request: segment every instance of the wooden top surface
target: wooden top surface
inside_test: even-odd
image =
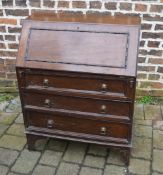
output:
[[[140,20],[136,17],[116,17],[97,15],[94,14],[87,16],[76,14],[78,15],[67,14],[69,15],[62,14],[46,13],[35,13],[23,22],[22,32],[16,66],[21,67],[41,69],[55,70],[76,72],[115,75],[136,77],[137,58],[139,41]]]
[[[33,14],[27,18],[30,20],[47,21],[51,22],[53,21],[66,22],[73,22],[90,23],[98,23],[111,24],[115,24],[132,25],[140,25],[141,21],[139,17],[133,16],[111,16],[107,15],[104,13],[97,13],[99,14],[94,13],[86,15],[84,15],[76,13],[63,13],[55,14],[57,13],[48,12],[44,11],[46,12],[33,12]]]

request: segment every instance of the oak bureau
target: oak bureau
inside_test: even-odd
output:
[[[137,59],[139,42],[140,20],[138,17],[115,17],[99,14],[82,15],[76,14],[58,14],[46,13],[34,13],[27,19],[22,22],[22,31],[16,65],[18,83],[26,132],[28,148],[33,151],[35,141],[43,137],[56,138],[97,144],[117,148],[124,151],[126,158],[126,164],[129,164],[130,149],[132,146],[132,128],[136,80],[136,75]]]

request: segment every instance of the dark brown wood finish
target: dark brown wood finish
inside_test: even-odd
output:
[[[35,141],[43,137],[47,137],[65,139],[109,146],[119,148],[126,152],[126,164],[129,164],[129,155],[132,144],[132,127],[134,103],[135,94],[136,78],[137,52],[140,24],[140,19],[136,17],[113,17],[102,15],[96,16],[95,14],[89,15],[68,15],[49,13],[34,13],[28,19],[23,21],[23,26],[16,65],[16,69],[21,100],[24,120],[26,130],[28,147],[32,151],[34,148]]]
[[[78,111],[94,113],[103,114],[107,114],[121,116],[126,116],[126,117],[130,115],[130,108],[131,104],[130,102],[114,101],[106,100],[94,99],[79,97],[75,97],[63,95],[62,94],[58,95],[54,95],[42,93],[36,93],[38,92],[33,93],[27,92],[29,93],[24,93],[24,98],[25,104],[34,106],[50,108],[63,109],[67,110]],[[118,107],[121,106],[121,108]]]
[[[121,76],[122,77],[110,76],[104,76],[92,75],[91,77],[87,74],[61,73],[49,71],[42,71],[27,69],[24,76],[25,83],[28,89],[37,89],[39,88],[51,90],[55,91],[59,90],[61,91],[68,90],[72,92],[79,93],[84,93],[108,96],[109,97],[128,99],[133,99],[134,97],[135,78],[128,78]],[[47,81],[45,85],[45,80]],[[51,89],[54,88],[56,89]]]
[[[85,118],[79,118],[75,120],[77,118],[59,114],[61,115],[55,114],[51,115],[43,113],[33,112],[27,112],[27,116],[28,126],[33,126],[41,128],[46,128],[52,130],[71,131],[69,132],[83,133],[87,134],[103,136],[101,140],[106,140],[110,141],[111,140],[113,141],[115,137],[115,142],[121,142],[128,143],[129,130],[128,125],[130,124],[125,123],[121,123],[110,121],[93,120]],[[125,140],[119,140],[116,138],[120,138]],[[114,137],[112,138],[107,138],[109,137]],[[100,136],[99,139],[100,141]]]
[[[137,50],[139,30],[139,25],[124,25],[118,24],[114,25],[103,23],[101,25],[94,23],[87,24],[79,22],[59,22],[54,20],[54,22],[45,22],[30,20],[28,20],[23,23],[22,35],[19,50],[17,62],[17,66],[21,67],[34,68],[39,68],[55,70],[67,71],[92,73],[107,74],[117,75],[136,76],[136,67],[132,65],[136,64],[137,56]],[[51,37],[42,37],[43,31],[47,34],[48,32],[52,33]],[[66,32],[65,37],[61,34],[58,36],[58,32]],[[72,42],[70,42],[71,34],[75,35]],[[107,36],[106,39],[112,38],[109,44],[107,39],[105,42],[105,35]],[[91,36],[100,35],[98,39]],[[84,34],[87,38],[80,36]],[[61,36],[59,40],[55,37]],[[123,46],[119,46],[120,42]],[[64,53],[62,48],[64,45]],[[84,45],[87,45],[86,50]],[[50,41],[49,38],[53,38]],[[78,48],[74,49],[74,46]],[[49,43],[48,45],[44,43]],[[36,50],[35,52],[32,50]],[[114,50],[115,52],[111,51]]]
[[[88,66],[124,68],[126,65],[127,60],[126,56],[128,49],[127,47],[128,43],[128,33],[124,33],[104,32],[100,32],[95,30],[93,31],[87,31],[87,29],[82,31],[78,31],[73,29],[66,30],[60,29],[53,30],[47,29],[31,29],[29,36],[30,40],[28,44],[28,50],[26,50],[26,60],[28,61],[45,62],[65,64],[74,64],[77,66],[81,65]],[[46,43],[44,41],[46,37]],[[48,47],[46,46],[48,42]]]

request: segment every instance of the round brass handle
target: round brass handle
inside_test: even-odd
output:
[[[44,79],[43,81],[43,85],[44,87],[48,87],[48,83],[49,83],[48,79]]]
[[[106,105],[102,105],[101,108],[101,113],[105,114],[106,112]]]
[[[49,99],[45,99],[45,102],[44,103],[46,107],[50,107],[50,100]]]
[[[105,127],[101,127],[100,130],[102,135],[106,135],[107,133],[107,128]]]
[[[54,121],[50,119],[47,121],[47,128],[53,128],[54,126]]]
[[[105,83],[101,85],[101,88],[102,92],[106,92],[107,90],[107,85]]]

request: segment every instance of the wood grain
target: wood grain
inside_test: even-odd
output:
[[[23,25],[16,65],[16,71],[17,75],[24,121],[27,138],[27,142],[29,150],[34,150],[36,140],[45,137],[57,138],[96,144],[105,145],[110,147],[119,148],[123,151],[126,158],[126,164],[129,165],[129,156],[132,145],[132,131],[134,107],[136,80],[137,60],[139,37],[140,23],[140,19],[136,17],[113,17],[102,15],[68,15],[48,13],[35,13],[21,24]]]

